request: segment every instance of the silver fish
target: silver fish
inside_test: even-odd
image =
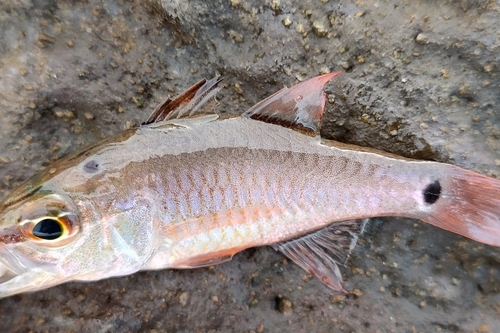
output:
[[[213,112],[214,96],[218,89],[219,78],[201,81],[173,100],[169,99],[160,104],[143,125],[96,144],[78,153],[61,159],[17,189],[0,203],[0,297],[42,289],[69,281],[89,281],[131,274],[140,270],[199,267],[224,262],[240,251],[254,246],[271,245],[334,290],[344,292],[340,270],[363,227],[363,219],[378,216],[402,216],[415,218],[486,244],[500,247],[500,181],[448,164],[410,160],[381,152],[346,145],[320,138],[319,132],[325,101],[323,86],[338,73],[316,77],[278,92],[254,106],[239,117],[222,118]]]

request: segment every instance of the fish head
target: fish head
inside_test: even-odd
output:
[[[61,258],[61,249],[70,246],[81,234],[81,221],[78,209],[69,196],[61,192],[50,190],[38,185],[39,176],[32,179],[17,189],[0,204],[0,297],[16,293],[40,289],[55,284],[55,280],[60,280],[64,278],[58,268],[58,264]]]
[[[69,281],[92,281],[114,276],[128,275],[139,270],[144,261],[151,255],[153,232],[148,221],[152,221],[152,205],[138,189],[131,195],[125,195],[123,190],[127,185],[114,184],[106,179],[109,173],[116,174],[116,169],[103,167],[100,172],[90,174],[82,167],[91,156],[86,155],[77,160],[59,160],[46,170],[15,190],[0,203],[0,298],[20,293],[40,290]]]

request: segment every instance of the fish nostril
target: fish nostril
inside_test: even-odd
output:
[[[94,160],[91,160],[84,164],[83,169],[88,173],[95,173],[99,171],[99,166],[100,166],[98,162]]]

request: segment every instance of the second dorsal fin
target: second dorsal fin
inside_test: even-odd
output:
[[[242,116],[254,119],[287,127],[292,128],[313,136],[318,135],[324,110],[325,100],[325,95],[323,89],[327,82],[342,72],[335,72],[311,78],[290,88],[286,87],[255,105],[245,112]]]
[[[192,116],[198,113],[207,113],[207,109],[211,109],[206,104],[221,88],[217,86],[221,81],[221,77],[216,77],[210,80],[203,79],[173,99],[168,98],[158,105],[148,118],[143,124],[144,125],[163,121],[171,119],[175,119]]]

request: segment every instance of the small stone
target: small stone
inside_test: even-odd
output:
[[[490,332],[488,326],[484,324],[480,325],[477,329],[477,332],[480,333],[486,333]]]
[[[401,289],[396,287],[396,289],[395,287],[392,291],[392,295],[395,297],[400,297],[402,295],[402,291]]]
[[[243,90],[239,84],[237,83],[234,84],[234,89],[236,92],[237,93],[241,95],[242,93],[243,95]]]
[[[39,33],[38,37],[38,41],[43,42],[54,43],[54,39],[51,37],[45,34],[41,33]]]
[[[352,294],[356,296],[357,297],[361,297],[363,294],[363,292],[359,289],[354,289],[352,292]]]
[[[218,296],[215,295],[211,297],[211,300],[215,303],[219,301]]]
[[[272,10],[275,11],[279,11],[280,9],[280,0],[272,0],[271,7]]]
[[[232,7],[237,8],[240,4],[240,0],[232,0],[230,1],[232,6]]]
[[[340,61],[339,64],[339,66],[343,67],[342,68],[347,70],[348,69],[351,67],[351,63],[348,61]]]
[[[327,67],[322,67],[319,72],[319,73],[323,75],[323,74],[327,74],[330,73],[330,69]]]
[[[363,16],[364,16],[365,12],[358,12],[354,14],[354,18],[357,19]]]
[[[21,69],[20,71],[20,75],[24,77],[25,76],[29,73],[28,72],[26,69]]]
[[[179,296],[179,303],[184,307],[188,304],[189,300],[189,294],[186,292],[181,292]]]
[[[278,295],[275,299],[275,309],[281,313],[284,314],[290,314],[292,311],[292,302],[290,301],[286,298],[281,295]]]
[[[259,302],[259,300],[255,298],[252,298],[249,303],[249,306],[252,307],[258,304]]]
[[[74,42],[72,40],[68,40],[67,44],[68,46],[68,47],[72,48],[74,46]]]
[[[330,301],[334,304],[339,304],[344,302],[346,298],[346,296],[342,295],[333,295],[330,297]]]
[[[124,125],[123,126],[123,130],[128,130],[135,127],[135,123],[132,121],[126,121]]]
[[[288,17],[287,17],[283,19],[282,22],[283,25],[288,28],[293,24],[293,21]]]
[[[132,99],[137,108],[143,108],[145,106],[145,102],[143,97],[141,96],[133,96]]]
[[[75,118],[75,114],[72,111],[59,108],[57,108],[57,107],[53,109],[53,111],[56,116],[56,117],[61,118],[65,120],[70,120]]]
[[[415,41],[419,44],[428,44],[428,38],[425,34],[421,33],[420,33],[415,37]]]
[[[85,112],[84,115],[84,117],[88,120],[92,120],[94,119],[94,115],[89,112]]]
[[[295,28],[296,32],[297,32],[303,35],[304,38],[307,34],[307,31],[306,33],[305,28],[303,24],[302,23],[298,23]]]
[[[233,30],[229,30],[228,32],[228,36],[236,43],[240,43],[243,42],[243,35]]]
[[[313,22],[312,26],[314,31],[316,35],[321,37],[327,35],[328,31],[325,27],[323,23],[320,21],[317,20]]]

